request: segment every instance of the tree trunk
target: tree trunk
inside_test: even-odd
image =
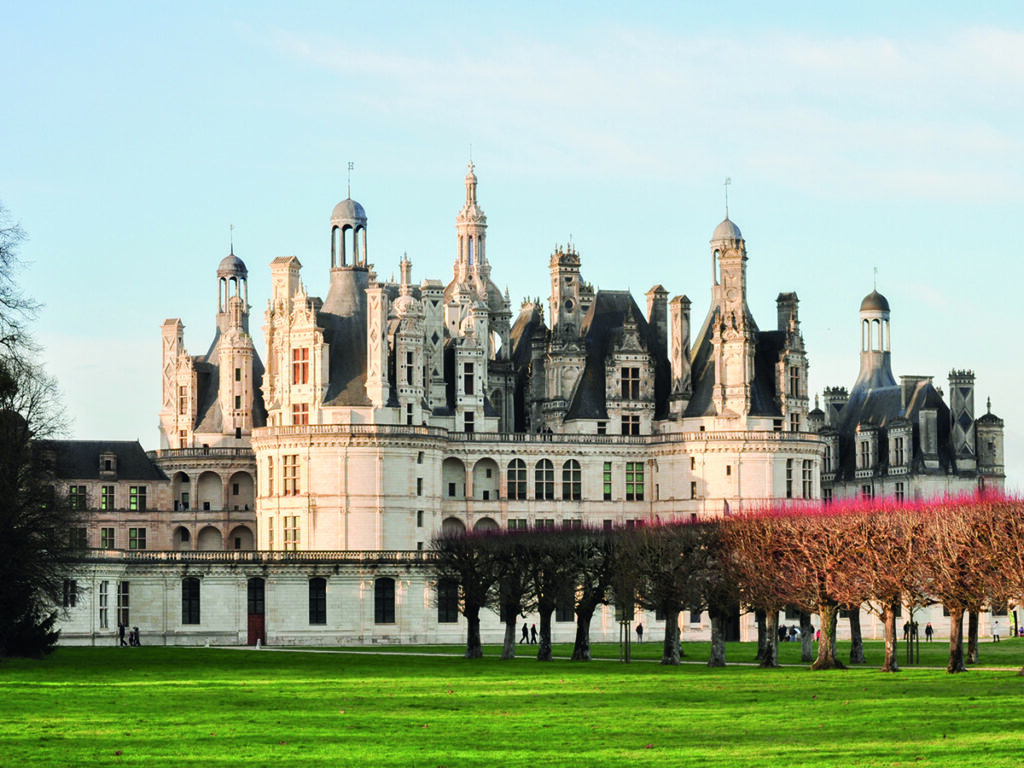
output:
[[[884,660],[882,672],[900,672],[898,664],[895,604],[888,604],[883,606],[882,620],[884,625]]]
[[[950,637],[949,660],[947,668],[948,673],[953,674],[967,671],[964,661],[963,636],[963,616],[964,612],[961,607],[949,607],[950,617]]]
[[[819,615],[821,619],[820,637],[817,657],[811,667],[812,670],[842,669],[846,667],[836,657],[836,647],[835,643],[838,614],[838,606],[833,603],[827,602],[819,604]]]
[[[860,619],[860,606],[855,606],[849,609],[850,617],[851,640],[850,661],[851,664],[865,664],[864,650]]]
[[[596,605],[582,604],[578,606],[576,613],[576,635],[571,660],[578,661],[591,661],[590,646],[590,626],[593,615],[596,609]]]
[[[665,611],[665,633],[663,647],[663,656],[661,662],[662,665],[678,665],[681,663],[679,654],[680,650],[679,611],[676,609],[669,609]]]
[[[969,664],[977,664],[979,659],[979,638],[978,634],[979,626],[979,613],[971,610],[968,614],[968,634],[967,655],[966,662]]]
[[[711,624],[711,646],[708,667],[722,667],[726,666],[726,661],[724,628],[725,616],[721,613],[715,610],[710,610],[709,613]]]
[[[511,613],[512,619],[505,622],[505,629],[501,659],[508,660],[515,658],[516,648],[517,614]]]
[[[551,631],[551,619],[554,609],[554,605],[548,606],[539,607],[540,626],[539,641],[537,656],[537,661],[552,661]]]
[[[470,659],[483,657],[480,630],[479,606],[466,605],[464,609],[464,614],[467,620],[467,638],[465,658]]]
[[[779,667],[778,658],[778,641],[777,637],[778,629],[778,611],[765,612],[763,636],[764,644],[759,666],[762,668],[775,668]],[[759,634],[763,634],[760,631],[759,625]]]
[[[755,661],[762,661],[764,656],[766,631],[766,623],[765,612],[761,610],[755,610],[755,619],[757,630],[757,639],[758,643]]]
[[[800,611],[800,625],[801,651],[801,662],[809,663],[814,660],[813,642],[814,638],[814,631],[810,612]]]

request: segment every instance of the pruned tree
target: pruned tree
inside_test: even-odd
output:
[[[467,633],[465,658],[479,658],[483,656],[480,629],[480,613],[491,601],[491,594],[497,578],[493,543],[502,535],[486,532],[460,532],[456,533],[441,533],[431,541],[431,568],[439,580],[449,579],[458,584],[460,611],[467,620]]]
[[[494,604],[505,626],[501,659],[506,660],[514,659],[516,654],[516,633],[519,617],[532,609],[530,602],[530,578],[527,569],[526,549],[529,539],[525,534],[511,531],[503,535],[493,537],[489,542],[494,558],[495,575]]]
[[[575,565],[566,555],[567,543],[565,531],[536,531],[520,535],[527,539],[524,551],[524,563],[540,625],[537,661],[552,661],[551,621],[553,612],[576,580]]]
[[[566,556],[573,563],[578,582],[575,602],[576,632],[571,660],[586,661],[591,660],[590,645],[590,628],[593,616],[599,606],[608,602],[610,589],[616,564],[618,535],[616,531],[607,531],[595,528],[583,528],[566,532]]]
[[[993,550],[989,543],[998,526],[992,506],[961,499],[930,505],[924,518],[927,547],[924,558],[926,567],[927,592],[946,607],[950,615],[950,646],[947,673],[958,673],[966,671],[963,643],[963,620],[965,612],[980,611],[998,589],[997,584],[1001,572],[999,561],[1001,554]]]
[[[995,591],[1005,597],[1013,595],[1018,602],[1024,594],[1024,500],[1018,497],[1004,496],[989,496],[980,501],[991,508],[992,528],[987,532],[990,537],[990,546],[1000,554],[997,564]],[[1017,674],[1024,676],[1024,667]]]
[[[760,662],[762,668],[778,667],[778,615],[792,600],[792,587],[783,571],[788,543],[784,531],[785,515],[776,509],[763,512],[738,514],[725,520],[722,525],[723,544],[729,558],[728,566],[735,577],[741,601],[755,610],[763,610],[765,617],[764,641]]]

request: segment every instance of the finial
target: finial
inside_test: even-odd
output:
[[[724,182],[725,200],[725,218],[728,219],[729,217],[728,194],[728,188],[731,183],[731,177],[726,177]]]
[[[233,255],[233,233],[234,225],[230,223],[229,228],[229,236],[230,254]]]
[[[991,414],[991,397],[989,396],[986,403],[987,411],[988,414]]]
[[[877,266],[873,268],[873,290],[877,292],[877,278],[878,270]]]
[[[354,162],[350,161],[347,164],[348,175],[347,184],[347,197],[351,200],[351,173],[354,168]]]

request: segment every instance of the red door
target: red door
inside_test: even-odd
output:
[[[266,644],[265,623],[265,583],[264,579],[257,577],[248,580],[247,599],[248,610],[247,633],[247,644],[254,647],[259,640],[261,644]]]

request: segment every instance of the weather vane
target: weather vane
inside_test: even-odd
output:
[[[724,182],[725,198],[725,207],[726,219],[729,215],[728,194],[728,188],[731,183],[731,177],[726,177]]]

